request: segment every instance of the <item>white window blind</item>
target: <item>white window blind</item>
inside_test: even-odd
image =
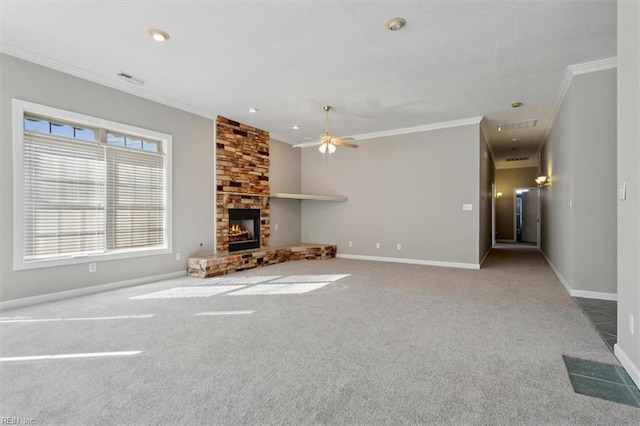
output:
[[[162,246],[164,242],[164,157],[160,154],[122,148],[107,147],[107,213],[106,240],[108,249],[121,249],[125,248]]]
[[[82,258],[99,256],[109,259],[167,253],[171,250],[170,167],[171,135],[165,134],[21,101],[14,100],[14,127],[17,131],[14,146],[19,153],[14,164],[16,188],[15,196],[14,263],[16,269],[23,269],[91,261]]]
[[[105,187],[104,183],[105,167],[105,148],[95,143],[82,142],[25,132],[24,145],[24,260],[32,260],[56,256],[68,256],[100,252],[104,250],[105,202]]]

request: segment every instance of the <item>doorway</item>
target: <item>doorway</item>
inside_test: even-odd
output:
[[[533,243],[538,245],[539,225],[539,192],[537,187],[529,188],[514,188],[514,233],[516,242],[527,243]]]

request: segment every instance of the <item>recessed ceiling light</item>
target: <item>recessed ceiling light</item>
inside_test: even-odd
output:
[[[390,18],[386,23],[386,28],[390,30],[391,31],[397,31],[404,27],[406,23],[405,19],[398,17],[394,18]]]
[[[300,126],[298,125],[293,125],[291,128],[295,130],[299,130],[300,128]]]
[[[514,138],[510,141],[515,142],[517,142],[518,139],[516,138]]]
[[[514,102],[511,104],[512,108],[520,108],[518,107],[522,106],[522,102]]]
[[[257,109],[252,107],[247,110],[252,113],[255,113],[259,110]]]
[[[170,37],[168,33],[159,29],[153,29],[153,28],[148,30],[148,34],[155,40],[159,42],[163,42],[169,39]]]

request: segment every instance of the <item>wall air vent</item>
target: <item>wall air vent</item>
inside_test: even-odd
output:
[[[529,159],[531,157],[515,157],[511,158],[507,158],[506,160],[507,162],[520,161],[524,161]]]
[[[498,124],[498,129],[500,129],[500,131],[514,129],[518,129],[534,127],[537,123],[537,119],[531,119],[529,120],[520,121],[514,122],[504,123]]]
[[[130,74],[123,72],[121,72],[117,74],[119,78],[131,84],[137,85],[138,86],[142,86],[145,82],[144,80],[138,77],[133,76]]]

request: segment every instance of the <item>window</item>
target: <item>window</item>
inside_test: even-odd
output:
[[[97,255],[104,260],[135,256],[166,253],[171,251],[170,167],[172,136],[156,132],[26,102],[14,100],[14,222],[15,270],[93,261]]]

